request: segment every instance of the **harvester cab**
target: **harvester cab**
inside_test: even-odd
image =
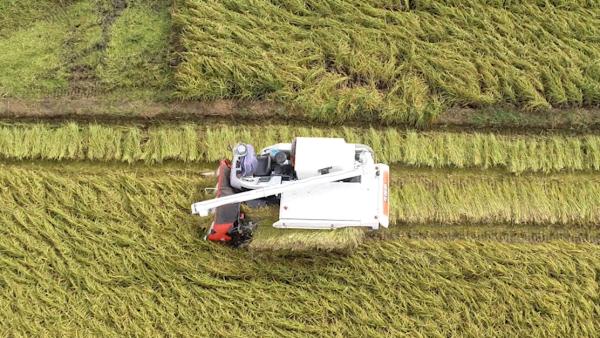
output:
[[[320,138],[298,137],[291,143],[280,143],[267,147],[256,153],[252,145],[240,143],[234,147],[232,160],[222,160],[219,165],[216,198],[191,205],[193,214],[205,216],[214,211],[215,218],[206,236],[208,240],[227,243],[238,246],[249,242],[256,227],[240,210],[240,203],[249,203],[253,206],[270,203],[279,203],[279,220],[272,225],[277,228],[292,229],[332,229],[346,227],[365,227],[377,230],[380,226],[388,227],[389,221],[389,168],[387,164],[375,163],[373,150],[366,145],[346,143],[343,138]]]

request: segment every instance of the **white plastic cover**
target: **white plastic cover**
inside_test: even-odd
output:
[[[315,176],[320,175],[319,169],[331,167],[331,172],[350,170],[354,168],[355,158],[355,145],[346,143],[343,138],[321,138],[299,137],[295,139],[295,171],[299,180]]]

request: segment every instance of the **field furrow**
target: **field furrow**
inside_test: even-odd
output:
[[[449,241],[458,240],[495,241],[509,243],[540,243],[556,241],[566,241],[576,243],[587,243],[600,244],[600,228],[594,226],[590,227],[567,227],[559,225],[555,226],[533,225],[482,224],[458,225],[443,224],[417,225],[410,224],[406,225],[397,224],[387,230],[366,234],[367,238],[378,240],[398,239],[437,240]]]

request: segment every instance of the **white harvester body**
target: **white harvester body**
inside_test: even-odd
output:
[[[389,227],[389,165],[374,162],[374,155],[369,146],[347,143],[341,138],[321,138],[299,137],[291,143],[281,143],[265,148],[256,157],[250,145],[240,144],[235,148],[228,181],[235,193],[209,200],[192,204],[192,213],[204,216],[220,207],[273,196],[279,196],[279,220],[272,225],[278,228],[329,229],[345,227],[366,227],[377,230],[380,226]]]

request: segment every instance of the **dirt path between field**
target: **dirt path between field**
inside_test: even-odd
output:
[[[66,120],[81,122],[92,122],[112,124],[158,124],[172,122],[212,123],[217,122],[241,124],[293,124],[307,126],[331,126],[330,124],[311,121],[300,112],[291,111],[282,105],[271,102],[222,100],[207,102],[190,101],[186,102],[153,102],[129,101],[89,98],[55,98],[35,101],[27,101],[15,99],[0,99],[0,121],[11,122],[58,122]],[[580,109],[558,109],[542,112],[525,112],[508,109],[485,109],[453,108],[444,113],[430,125],[418,128],[424,130],[438,130],[464,132],[474,131],[504,133],[531,133],[550,132],[575,134],[580,133],[600,133],[600,108]],[[371,125],[379,127],[386,124],[379,121],[366,122],[354,121],[346,121],[343,126],[366,127]],[[406,124],[394,124],[399,128],[415,128]]]

